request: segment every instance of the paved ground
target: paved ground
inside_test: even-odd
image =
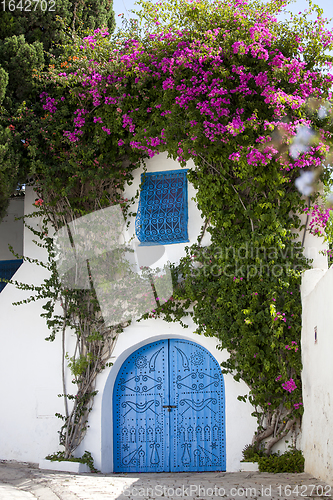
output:
[[[31,464],[8,461],[0,461],[0,500],[138,500],[213,500],[221,498],[225,500],[257,499],[262,500],[279,500],[318,499],[322,497],[328,499],[333,500],[333,488],[307,474],[275,474],[242,472],[236,473],[183,473],[173,474],[169,473],[153,474],[82,474],[64,473],[40,470],[36,464]]]

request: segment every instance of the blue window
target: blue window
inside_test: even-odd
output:
[[[161,172],[147,173],[142,174],[141,179],[142,184],[138,211],[135,224],[136,234],[142,245],[158,245],[188,242],[188,199],[186,169]]]
[[[23,260],[19,259],[21,260],[10,260],[0,261],[0,293],[6,285],[8,283],[1,281],[4,279],[10,280],[21,265],[23,261]]]

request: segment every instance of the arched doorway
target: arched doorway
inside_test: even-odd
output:
[[[115,383],[113,395],[114,449],[114,472],[141,472],[226,471],[224,404],[224,387],[223,376],[217,361],[205,348],[191,341],[178,339],[165,339],[143,346],[129,356],[120,369]]]

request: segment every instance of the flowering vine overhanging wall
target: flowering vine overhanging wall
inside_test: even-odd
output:
[[[287,5],[287,1],[275,0],[263,5],[243,1],[181,1],[157,3],[141,2],[140,23],[132,22],[127,29],[111,37],[101,28],[68,49],[67,57],[55,62],[44,76],[41,97],[42,119],[26,125],[25,132],[33,135],[27,147],[37,185],[37,194],[44,202],[40,209],[56,229],[84,214],[114,204],[120,204],[125,214],[129,214],[131,201],[123,198],[122,192],[126,182],[132,182],[132,173],[142,160],[166,151],[183,166],[191,158],[195,165],[187,174],[197,191],[197,204],[205,220],[201,236],[174,268],[174,295],[168,302],[145,314],[144,318],[162,316],[168,321],[180,320],[185,314],[192,314],[199,333],[218,337],[231,356],[223,364],[223,370],[246,382],[250,389],[249,399],[258,418],[258,430],[253,440],[257,448],[264,442],[266,453],[293,428],[302,415],[300,334],[301,330],[301,303],[299,289],[302,271],[309,266],[293,230],[300,228],[299,214],[305,209],[305,203],[295,186],[295,181],[303,170],[316,172],[308,186],[312,203],[319,197],[311,182],[317,177],[329,185],[332,129],[330,103],[333,75],[329,72],[333,58],[324,54],[333,47],[333,36],[319,10],[312,6],[306,15],[292,16],[290,22],[276,20],[276,15]],[[82,350],[78,384],[93,360]],[[303,130],[311,130],[307,143],[299,147],[298,138]],[[209,231],[211,243],[207,246],[200,245],[205,231]],[[103,335],[93,341],[104,342]],[[327,218],[324,214],[320,220],[323,225]],[[67,457],[75,450],[67,448]],[[316,204],[312,210],[322,212]]]

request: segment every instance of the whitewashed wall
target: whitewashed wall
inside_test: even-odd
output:
[[[333,427],[332,423],[333,401],[333,277],[333,266],[329,270],[317,269],[306,271],[303,278],[302,290],[303,308],[302,341],[302,350],[303,372],[302,376],[303,388],[304,414],[302,424],[302,447],[305,458],[305,471],[333,485]],[[317,331],[317,342],[314,336]]]
[[[306,255],[313,259],[312,268],[303,274],[301,290],[302,300],[302,336],[301,341],[303,369],[302,374],[302,381],[304,412],[302,423],[302,433],[301,446],[305,459],[305,471],[333,485],[333,428],[331,422],[333,395],[333,365],[332,361],[333,345],[333,268],[328,269],[327,259],[324,253],[328,246],[322,238],[312,235],[307,231],[305,242],[307,248]]]
[[[44,340],[49,334],[44,319],[40,318],[41,302],[13,306],[12,302],[27,299],[31,294],[27,291],[21,291],[8,283],[0,294],[0,377],[1,381],[0,398],[1,402],[0,421],[0,458],[5,459],[38,462],[40,457],[57,449],[59,420],[54,416],[55,412],[62,412],[62,403],[56,395],[62,392],[61,377],[60,338],[53,343]],[[24,262],[13,278],[20,282],[38,285],[48,275],[43,268]],[[45,253],[32,243],[32,234],[28,231],[24,232],[24,255],[42,259]],[[25,198],[25,207],[26,213],[32,212],[35,198],[33,191],[29,189]],[[36,219],[32,224],[39,224]]]
[[[325,241],[323,237],[320,237],[311,233],[308,228],[312,218],[310,214],[306,230],[304,229],[298,233],[296,241],[302,242],[304,246],[304,254],[307,258],[312,260],[311,267],[315,269],[328,269],[328,261],[326,251],[328,248],[327,242]],[[300,216],[301,224],[305,226],[307,215],[303,213]]]

